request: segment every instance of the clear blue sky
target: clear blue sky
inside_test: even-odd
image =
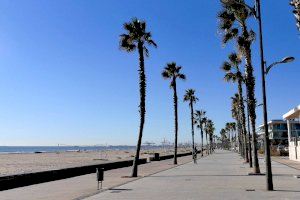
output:
[[[119,34],[123,33],[122,24],[135,16],[147,21],[148,27],[158,45],[158,49],[150,49],[150,58],[146,60],[147,87],[147,115],[144,134],[144,141],[162,142],[163,138],[173,142],[173,118],[172,91],[168,88],[169,83],[161,78],[160,74],[166,62],[174,61],[183,66],[183,71],[187,77],[187,81],[179,83],[179,142],[190,141],[190,122],[188,105],[182,102],[182,97],[186,88],[195,88],[199,99],[196,108],[206,109],[209,117],[215,122],[218,133],[226,121],[231,121],[230,98],[236,90],[236,85],[224,83],[220,66],[234,47],[222,48],[218,31],[216,15],[220,8],[218,0],[201,1],[191,0],[109,0],[93,1],[75,0],[71,1],[61,0],[21,1],[1,0],[0,5],[0,145],[40,145],[75,144],[79,145],[94,144],[136,144],[139,119],[138,112],[138,55],[125,53],[118,48]],[[273,70],[268,78],[269,119],[281,118],[284,113],[299,104],[300,95],[299,88],[300,39],[288,1],[272,1],[262,0],[266,59],[270,63],[288,55],[296,56],[297,60],[291,64],[281,66]],[[257,76],[257,97],[260,102],[261,95],[258,47],[256,43],[253,47],[253,59]],[[262,122],[261,111],[258,110],[258,123]],[[200,142],[198,130],[196,140]],[[253,21],[253,28],[258,29]]]

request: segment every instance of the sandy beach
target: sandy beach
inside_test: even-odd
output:
[[[18,154],[0,154],[0,176],[12,175],[13,174],[28,173],[42,171],[59,169],[87,165],[98,164],[111,161],[118,161],[126,159],[133,159],[135,153],[134,150],[122,151],[117,151],[111,150],[109,151],[91,151],[69,152],[50,153],[46,153]],[[170,148],[170,150],[157,149],[155,150],[141,150],[141,158],[146,158],[152,156],[156,152],[162,155],[168,154],[172,154],[173,152]],[[187,151],[184,149],[179,149],[179,153]]]

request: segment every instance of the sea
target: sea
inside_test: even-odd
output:
[[[131,146],[122,145],[118,146],[0,146],[0,154],[7,154],[28,153],[41,153],[62,152],[70,152],[89,151],[100,151],[115,150],[126,151],[131,150],[135,150],[136,146]],[[151,146],[145,145],[147,146],[142,146],[142,149],[147,150],[155,149],[159,149],[163,147],[161,146]]]

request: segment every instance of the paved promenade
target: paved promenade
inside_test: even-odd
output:
[[[65,200],[82,199],[87,196],[95,194],[99,192],[97,189],[96,174],[89,174],[87,175],[79,176],[71,178],[49,182],[34,185],[23,187],[13,189],[4,191],[0,191],[0,200]],[[105,189],[117,186],[143,177],[144,176],[148,176],[154,173],[168,169],[173,168],[173,159],[170,159],[161,161],[144,164],[139,166],[139,174],[141,177],[135,178],[122,178],[122,177],[130,175],[132,167],[128,167],[112,170],[106,171],[104,175],[105,179],[103,184],[103,188]],[[190,156],[187,156],[178,158],[178,163],[182,164],[190,162],[193,158]]]
[[[195,200],[203,199],[208,200],[213,199],[217,200],[222,199],[234,200],[249,199],[300,199],[300,180],[293,177],[295,175],[300,174],[300,171],[276,162],[272,163],[274,177],[274,185],[275,191],[269,192],[265,191],[265,176],[251,176],[247,175],[251,170],[247,164],[243,164],[243,160],[236,153],[225,151],[217,151],[216,153],[207,157],[199,159],[197,164],[190,163],[173,168],[123,185],[103,192],[85,199],[86,200],[141,200],[139,199],[148,200]],[[264,173],[264,163],[260,158],[261,170]]]

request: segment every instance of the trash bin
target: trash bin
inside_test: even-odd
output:
[[[159,161],[160,160],[159,153],[154,153],[154,161]]]

